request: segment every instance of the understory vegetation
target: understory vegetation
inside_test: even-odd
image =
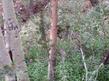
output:
[[[62,37],[60,39],[58,36],[57,53],[56,72],[56,81],[104,81],[109,81],[109,66],[108,62],[106,65],[101,65],[101,64],[106,56],[109,50],[109,9],[108,5],[100,4],[86,13],[81,13],[81,6],[82,0],[68,0],[59,5],[58,15],[59,13],[59,22],[58,24],[63,31],[58,34]],[[46,41],[46,43],[41,40],[40,19],[39,14],[37,14],[37,16],[32,17],[28,23],[29,24],[24,25],[22,29],[21,35],[22,39],[22,44],[24,47],[25,54],[26,58],[26,62],[28,67],[28,71],[30,78],[31,81],[47,81],[48,61],[48,49],[49,51],[48,45],[48,41]],[[49,19],[48,15],[50,14],[45,11],[49,11],[49,9],[46,9],[42,12],[44,13],[43,22],[45,28],[45,32],[47,32],[49,28],[50,22],[49,24]],[[67,31],[65,30],[68,26],[69,27]],[[67,35],[64,34],[68,33],[67,34]],[[86,68],[85,66],[86,63]]]

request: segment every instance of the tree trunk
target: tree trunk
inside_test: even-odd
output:
[[[11,65],[12,63],[9,55],[7,50],[6,50],[4,38],[1,30],[0,31],[0,71],[4,73],[7,69],[6,68],[6,67],[11,68],[12,68]],[[8,80],[13,81],[9,79],[13,79],[14,81],[13,75],[9,77],[8,76],[9,74],[9,72],[7,72],[3,75],[4,74],[0,74],[0,77],[2,76],[5,77],[5,78],[0,78],[0,79],[1,80],[10,81]],[[7,76],[9,78],[7,79],[6,79]],[[9,70],[8,69],[8,71],[9,71]],[[12,72],[11,71],[11,73],[12,73]]]
[[[5,35],[4,34],[6,46],[8,53],[10,56],[11,60],[13,63],[15,67],[15,69],[14,69],[16,72],[17,81],[29,81],[29,76],[28,78],[26,63],[24,61],[24,55],[22,50],[21,49],[20,39],[19,34],[20,30],[20,26],[19,26],[17,21],[16,18],[13,4],[13,0],[2,0],[3,5],[3,9],[4,13],[3,15],[4,23]]]
[[[5,47],[5,43],[4,38],[0,29],[0,69],[3,69],[3,67],[9,65],[7,66],[11,66],[11,61],[7,51]]]
[[[57,36],[57,20],[58,20],[57,16],[57,12],[58,0],[51,0],[51,22],[50,35],[50,47],[49,56],[48,69],[48,77],[49,81],[55,81],[55,73],[56,59],[56,50]]]

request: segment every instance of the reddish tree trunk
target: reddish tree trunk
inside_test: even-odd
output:
[[[50,35],[50,47],[49,56],[48,69],[48,77],[49,81],[55,81],[55,73],[56,59],[56,50],[57,36],[57,23],[58,17],[57,19],[58,15],[57,17],[57,12],[58,0],[51,0],[51,22]]]

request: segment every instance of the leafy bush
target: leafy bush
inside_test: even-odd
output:
[[[63,40],[58,39],[57,50],[57,55],[56,74],[56,81],[85,81],[86,76],[85,78],[86,71],[84,67],[82,56],[80,51],[80,47],[82,48],[85,58],[85,60],[89,74],[88,75],[88,80],[91,76],[92,78],[92,79],[87,81],[109,81],[108,74],[109,76],[109,66],[107,65],[106,65],[98,70],[97,70],[102,61],[102,58],[104,58],[104,52],[109,49],[109,17],[108,19],[109,13],[107,7],[102,4],[99,5],[86,14],[81,13],[81,9],[80,0],[78,1],[72,2],[75,0],[69,0],[66,2],[68,2],[65,6],[61,5],[59,7],[59,22],[58,24],[63,27],[64,27],[67,25],[71,26],[70,27],[69,33],[70,31],[69,38],[67,39],[61,39]],[[48,50],[44,49],[39,46],[38,45],[37,38],[34,42],[33,47],[30,47],[30,49],[28,54],[26,57],[27,64],[28,66],[28,70],[30,77],[31,81],[47,81],[47,70],[48,64],[47,66],[48,58]],[[67,55],[63,58],[65,59],[63,62],[62,58],[62,54],[60,52],[61,48],[66,54]],[[74,37],[73,33],[78,33],[79,36]],[[96,74],[93,74],[95,70],[96,71],[98,72]],[[33,40],[34,36],[32,34],[33,38],[30,40]],[[39,32],[37,36],[41,33]],[[46,14],[46,18],[48,17]],[[71,13],[68,12],[70,11]],[[36,44],[36,48],[35,46]]]

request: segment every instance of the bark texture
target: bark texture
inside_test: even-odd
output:
[[[15,68],[14,69],[16,73],[15,72],[17,79],[17,81],[29,81],[29,76],[28,78],[26,63],[24,61],[24,55],[22,49],[21,51],[20,37],[19,38],[20,26],[19,27],[18,23],[16,19],[14,7],[13,0],[2,0],[3,6],[3,13],[4,11],[3,16],[4,23],[5,35],[4,33],[5,41],[6,48],[8,52],[8,53],[10,56],[11,60],[13,63]]]
[[[4,68],[2,67],[9,65],[7,66],[11,66],[11,61],[8,53],[5,47],[5,43],[4,38],[0,29],[0,69]]]
[[[56,59],[56,50],[57,36],[57,20],[58,20],[57,16],[57,12],[58,0],[51,0],[51,22],[50,35],[50,47],[49,56],[48,69],[48,77],[49,81],[55,81],[55,73]]]

